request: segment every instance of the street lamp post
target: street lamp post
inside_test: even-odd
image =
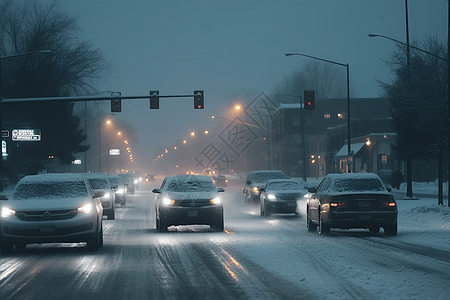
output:
[[[0,132],[2,132],[3,132],[3,127],[2,110],[2,102],[1,104],[2,98],[2,66],[1,61],[4,59],[14,58],[16,57],[39,53],[51,53],[51,50],[36,50],[38,51],[33,51],[22,53],[12,55],[4,56],[0,56]],[[0,192],[3,192],[3,151],[0,156]],[[3,140],[1,137],[0,141],[1,140]],[[2,134],[2,138],[3,137],[3,133]]]
[[[376,34],[368,34],[369,37],[379,37],[387,39],[399,44],[403,45],[407,47],[407,65],[410,69],[410,48],[414,49],[421,52],[439,59],[442,60],[448,64],[448,59],[446,59],[437,55],[409,44],[409,39],[407,43],[404,43],[395,39],[391,38],[387,36]],[[412,188],[411,161],[409,161],[407,164],[407,197],[413,198]],[[446,106],[448,106],[448,113],[447,120],[448,124],[447,127],[450,128],[450,104]],[[448,147],[448,151],[450,154],[450,130],[448,130],[448,138],[447,136],[448,141],[447,143]],[[450,175],[450,158],[448,161],[448,171]],[[450,192],[449,197],[448,206],[450,206]],[[449,6],[449,16],[450,14],[450,4]],[[450,83],[448,81],[448,87],[450,87]],[[448,69],[449,75],[450,75],[450,69]],[[448,80],[450,80],[450,76],[449,76]],[[450,20],[449,25],[450,27]],[[450,30],[449,35],[450,37]]]
[[[291,56],[295,55],[302,56],[333,64],[346,67],[347,75],[347,125],[348,147],[348,159],[347,157],[348,163],[350,158],[353,154],[351,150],[351,134],[350,105],[350,101],[349,68],[349,63],[345,64],[329,60],[316,57],[304,54],[298,53],[286,53],[285,56]],[[348,172],[351,172],[353,168],[351,167],[354,166],[354,165],[353,162],[349,169],[348,167]]]

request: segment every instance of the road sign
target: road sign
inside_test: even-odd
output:
[[[120,149],[110,149],[109,152],[110,155],[120,155]]]
[[[15,141],[40,141],[41,139],[41,133],[40,129],[14,129],[12,132],[12,140]]]

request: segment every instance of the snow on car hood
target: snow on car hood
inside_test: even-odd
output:
[[[164,192],[165,196],[173,200],[189,200],[208,199],[212,199],[218,197],[218,192],[216,191],[203,191],[199,192]]]
[[[93,199],[88,197],[84,197],[82,198],[78,197],[76,198],[63,198],[59,199],[49,198],[45,199],[39,198],[32,198],[25,200],[17,200],[11,199],[5,202],[4,206],[14,210],[28,210],[32,211],[51,210],[61,210],[76,209],[81,206],[88,203],[92,203]]]

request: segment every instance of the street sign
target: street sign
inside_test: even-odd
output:
[[[120,155],[120,149],[110,149],[109,152],[110,155]]]
[[[40,141],[41,139],[41,133],[40,129],[14,129],[12,132],[12,140],[15,141]]]
[[[2,130],[2,137],[4,138],[8,138],[9,136],[9,131],[7,130]]]

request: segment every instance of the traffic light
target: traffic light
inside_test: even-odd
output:
[[[204,109],[204,91],[202,90],[195,90],[194,93],[194,109]]]
[[[111,112],[121,112],[121,98],[117,98],[119,97],[112,99],[111,100]]]
[[[314,110],[315,108],[315,91],[313,90],[304,90],[304,109],[307,110]]]
[[[159,109],[159,90],[151,90],[150,93],[150,109]]]

